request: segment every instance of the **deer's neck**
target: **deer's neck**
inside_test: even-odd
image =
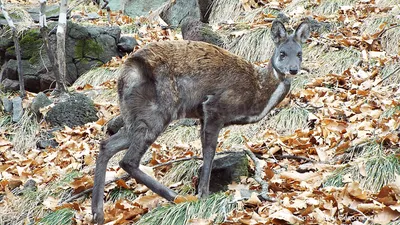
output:
[[[290,89],[290,80],[286,79],[284,75],[277,70],[273,68],[272,62],[270,61],[267,67],[262,68],[258,68],[259,75],[260,81],[259,86],[260,84],[260,91],[255,105],[257,105],[258,111],[255,115],[247,117],[247,122],[256,122],[260,120],[264,117],[276,106],[285,98]]]

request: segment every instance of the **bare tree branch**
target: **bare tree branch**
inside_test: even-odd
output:
[[[268,182],[262,179],[262,168],[258,158],[255,155],[255,154],[248,149],[244,149],[244,150],[249,157],[251,158],[255,165],[255,173],[254,177],[256,181],[260,184],[262,189],[260,194],[262,198],[263,198],[268,201],[275,201],[275,200],[269,197],[268,194]]]
[[[8,24],[12,31],[12,34],[15,48],[15,52],[18,64],[17,70],[18,70],[19,81],[20,91],[20,95],[23,99],[26,95],[24,85],[24,80],[22,67],[21,52],[18,37],[18,33],[16,28],[11,17],[9,16],[8,12],[5,8],[1,0],[0,1],[0,12],[1,10]]]
[[[56,86],[61,87],[63,87],[59,73],[58,65],[56,63],[56,59],[54,55],[48,40],[47,28],[46,13],[45,15],[46,9],[46,0],[40,0],[40,5],[39,20],[40,30],[42,37],[44,46],[48,57],[52,66],[52,70],[54,74],[56,82]]]
[[[66,65],[65,58],[66,60],[65,47],[65,38],[67,26],[67,0],[61,0],[60,10],[59,17],[58,25],[56,34],[57,38],[57,58],[60,81],[60,84],[57,84],[56,90],[60,92],[60,93],[64,93],[67,92],[66,86],[65,85],[66,69]]]

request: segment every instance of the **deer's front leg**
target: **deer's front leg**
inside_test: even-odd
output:
[[[213,120],[211,116],[207,116],[204,120],[201,121],[201,139],[203,151],[203,164],[198,187],[198,197],[204,197],[208,196],[209,192],[209,184],[213,161],[215,154],[218,139],[218,135],[220,130],[223,126],[217,120]]]

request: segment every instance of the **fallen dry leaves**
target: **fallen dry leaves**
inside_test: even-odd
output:
[[[349,176],[343,177],[344,187],[322,187],[322,182],[337,168],[342,167],[339,160],[335,165],[336,157],[344,154],[347,149],[373,140],[384,145],[388,149],[399,149],[400,110],[394,111],[392,116],[383,116],[387,110],[400,106],[400,90],[397,84],[383,85],[383,79],[380,75],[383,66],[390,63],[399,65],[400,55],[388,55],[383,49],[380,42],[382,34],[395,25],[382,23],[374,34],[362,34],[361,25],[368,16],[389,13],[391,8],[381,7],[372,0],[362,0],[350,5],[343,5],[334,16],[312,15],[318,21],[344,24],[324,37],[318,40],[318,34],[314,34],[309,46],[316,46],[322,42],[334,50],[349,48],[358,50],[361,54],[361,64],[351,66],[340,74],[324,74],[309,81],[303,89],[293,91],[287,100],[288,104],[294,104],[310,108],[309,129],[297,130],[293,134],[282,136],[272,129],[265,130],[261,141],[246,140],[245,146],[266,159],[282,153],[307,158],[309,162],[289,159],[273,160],[266,160],[264,164],[264,178],[269,181],[269,194],[277,202],[266,202],[259,198],[255,191],[248,196],[242,196],[241,190],[258,191],[262,187],[252,178],[245,178],[238,184],[230,184],[229,191],[242,208],[232,211],[223,224],[365,224],[369,222],[386,224],[400,217],[400,176],[393,182],[385,186],[377,193],[364,190]],[[0,194],[4,195],[0,206],[10,205],[18,197],[12,190],[20,188],[29,180],[35,180],[39,189],[45,189],[49,185],[72,171],[80,171],[81,175],[66,184],[63,188],[77,194],[93,186],[93,171],[99,143],[104,137],[104,127],[107,121],[119,112],[115,103],[95,103],[101,115],[99,121],[81,127],[71,128],[66,127],[53,133],[59,145],[56,149],[50,148],[43,150],[33,149],[24,153],[15,152],[6,134],[0,135]],[[138,196],[133,202],[126,199],[105,202],[105,219],[108,224],[127,224],[137,221],[140,217],[158,206],[166,204],[165,200],[151,193],[145,186],[138,184],[133,180],[119,180],[106,187],[106,197],[115,186],[134,190]],[[118,12],[111,13],[111,24],[121,25],[135,23],[138,27],[138,32],[133,35],[138,40],[139,48],[149,42],[156,41],[182,39],[175,31],[161,27],[162,21],[151,21],[144,17],[132,19]],[[78,224],[88,224],[91,220],[90,199],[86,198],[60,204],[62,200],[49,195],[40,203],[44,208],[52,211],[63,208],[75,209],[74,221]],[[152,156],[149,165],[155,165],[175,159],[195,156],[195,145],[183,144],[171,148],[155,142],[151,147]],[[262,7],[270,9],[284,9],[293,1],[287,0],[258,1],[248,0],[240,0],[245,12]],[[261,12],[249,26],[269,26],[269,19],[275,16]],[[313,5],[320,5],[321,1],[308,1],[308,6],[294,10],[291,14],[294,18],[312,14],[307,8]],[[123,170],[117,166],[110,166],[105,179],[110,180],[125,174]],[[98,87],[86,86],[77,88],[77,92],[99,88],[114,89],[116,84],[114,79]],[[119,67],[127,57],[113,59],[103,66],[114,70]],[[190,220],[188,224],[197,225],[213,224],[210,218]],[[162,176],[166,172],[161,170],[153,171],[152,167],[143,167],[146,173],[156,177]],[[195,196],[179,196],[174,202],[179,203],[196,200]],[[364,162],[357,162],[361,175],[366,175]],[[104,19],[92,21],[95,24],[107,24]],[[229,131],[220,137],[220,143],[229,135]],[[106,17],[105,11],[100,11],[99,16]],[[86,12],[76,12],[85,17]],[[46,124],[42,124],[42,128],[46,130]],[[34,95],[28,98],[29,102]]]

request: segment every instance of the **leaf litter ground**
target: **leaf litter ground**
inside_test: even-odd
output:
[[[239,148],[247,148],[258,155],[263,165],[263,178],[269,182],[269,194],[277,202],[265,202],[254,194],[249,197],[243,196],[243,190],[258,191],[262,188],[252,177],[244,177],[240,183],[232,183],[225,194],[236,206],[227,211],[222,224],[387,224],[400,218],[400,165],[399,161],[400,91],[398,87],[399,73],[399,52],[392,52],[400,46],[386,34],[399,35],[400,9],[394,2],[373,0],[351,1],[262,1],[240,0],[244,12],[257,12],[248,26],[252,29],[270,26],[270,21],[264,18],[274,18],[274,13],[264,13],[273,9],[285,10],[294,20],[306,16],[311,16],[320,23],[328,23],[334,25],[328,32],[314,32],[304,52],[339,53],[326,60],[340,62],[343,52],[352,51],[356,53],[351,64],[339,69],[337,64],[330,64],[336,68],[326,68],[326,61],[318,61],[318,57],[309,62],[305,53],[305,65],[313,76],[308,76],[304,85],[293,90],[275,111],[275,118],[283,118],[285,109],[302,108],[302,125],[297,129],[284,123],[273,122],[274,115],[255,125],[250,125],[237,132],[235,127],[226,129],[220,134],[218,152],[231,150],[239,146],[229,140],[240,140]],[[107,121],[119,113],[116,100],[107,100],[102,96],[95,101],[101,116],[99,121],[74,128],[65,128],[53,133],[59,146],[41,151],[35,148],[16,148],[15,131],[7,121],[7,115],[3,115],[0,140],[0,190],[1,196],[0,223],[11,224],[39,223],[46,224],[90,224],[90,193],[74,200],[62,203],[71,196],[93,187],[93,170],[100,141],[105,138],[105,126]],[[153,211],[162,216],[162,207],[175,208],[143,186],[131,179],[112,182],[106,188],[105,216],[107,224],[127,224],[135,222]],[[152,166],[182,158],[192,157],[201,154],[199,140],[187,142],[176,140],[166,143],[162,136],[150,149],[143,171],[161,180],[173,167],[169,165],[153,169]],[[158,20],[151,22],[144,17],[132,19],[119,13],[112,13],[112,23],[122,26],[128,32],[133,30],[140,47],[149,42],[156,41],[181,39],[179,32],[168,29],[162,29]],[[96,85],[87,84],[74,87],[75,91],[106,96],[116,88],[115,78]],[[106,180],[112,180],[125,174],[117,163],[119,155],[111,161]],[[216,215],[206,218],[187,218],[186,224],[213,224]],[[115,58],[102,67],[107,70],[115,71],[127,57]],[[378,18],[386,18],[373,29],[363,28],[363,22]],[[179,191],[184,185],[195,186],[196,179],[183,182],[176,182],[169,185]],[[31,179],[35,181],[37,190],[32,190],[28,184]],[[24,105],[29,104],[35,95],[30,93]],[[74,12],[85,16],[86,11],[82,8]],[[101,19],[92,22],[99,25],[108,23]],[[39,129],[48,129],[47,124],[42,121]],[[226,25],[219,25],[216,29],[226,29]],[[31,210],[25,207],[29,201]],[[252,161],[250,170],[255,170]],[[190,197],[179,201],[190,201]]]

